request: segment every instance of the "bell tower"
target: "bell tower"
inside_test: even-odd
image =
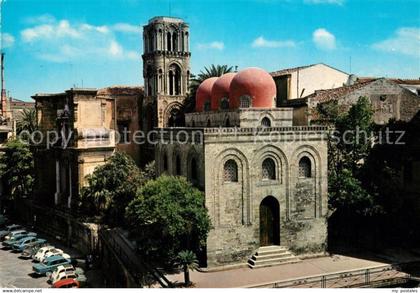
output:
[[[143,129],[149,130],[155,127],[160,127],[183,126],[183,116],[181,109],[188,92],[190,73],[189,28],[188,24],[181,19],[172,17],[153,17],[143,29],[143,34],[144,54],[142,55],[143,63],[143,71],[145,95],[143,106],[145,115]]]

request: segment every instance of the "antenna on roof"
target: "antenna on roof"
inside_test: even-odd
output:
[[[352,58],[350,55],[349,60],[349,72],[351,75],[352,71]]]

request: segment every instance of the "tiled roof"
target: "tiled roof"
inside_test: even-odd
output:
[[[113,86],[104,88],[98,90],[97,95],[138,95],[143,94],[143,87],[141,86]]]
[[[323,63],[315,63],[317,64],[312,64],[304,66],[296,67],[292,68],[288,68],[273,72],[270,73],[273,77],[280,76],[292,73],[296,71],[301,70],[318,65],[323,65],[337,71],[339,71],[346,74],[349,74],[339,69],[333,67],[327,64]]]
[[[420,85],[420,79],[410,79],[392,78],[387,78],[385,79],[390,80],[398,84],[411,85]],[[370,81],[375,80],[379,78],[371,77],[358,77],[358,81],[361,82],[362,82]]]
[[[378,79],[369,79],[371,80],[359,81],[352,85],[348,86],[344,86],[332,89],[322,90],[318,90],[314,93],[306,97],[307,99],[316,100],[316,101],[321,103],[333,100],[336,100],[345,95],[363,87],[377,80]]]
[[[301,67],[288,68],[277,71],[271,72],[270,74],[275,77],[275,76],[279,76],[287,74],[294,72],[298,70],[301,70],[318,64],[310,64],[312,65],[300,66]]]

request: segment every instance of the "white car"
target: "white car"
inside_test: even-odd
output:
[[[55,276],[56,277],[52,279],[51,283],[53,284],[57,282],[58,281],[66,279],[77,279],[78,277],[78,275],[73,271],[71,272],[62,272]]]
[[[56,268],[51,274],[51,272],[47,272],[48,282],[49,282],[53,283],[53,279],[54,281],[59,275],[60,274],[64,272],[65,273],[74,273],[75,271],[75,269],[72,264],[71,266],[70,264],[68,265],[61,265]]]
[[[33,256],[33,260],[39,262],[41,262],[44,257],[45,254],[55,248],[54,246],[45,246],[41,248],[40,248],[37,253]]]
[[[58,255],[63,257],[64,258],[69,259],[71,258],[70,255],[69,255],[65,253],[60,249],[56,248],[53,248],[45,253],[43,257],[39,260],[41,262],[48,257],[54,256]]]

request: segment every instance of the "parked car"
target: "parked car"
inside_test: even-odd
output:
[[[69,264],[70,262],[71,261],[61,256],[52,256],[47,258],[41,263],[35,264],[33,266],[33,270],[35,274],[42,275],[46,274],[47,272],[51,272],[56,268],[61,265]]]
[[[13,237],[15,236],[22,235],[28,235],[29,232],[23,229],[19,230],[18,230],[10,232],[9,234],[4,237],[4,240],[8,240]]]
[[[31,236],[32,237],[27,237],[20,240],[20,242],[14,244],[12,248],[13,248],[14,251],[22,252],[27,246],[35,243],[41,245],[46,243],[48,242],[44,239],[38,238]]]
[[[80,285],[78,281],[74,279],[63,279],[65,280],[61,280],[53,284],[52,288],[80,288]]]
[[[5,236],[7,236],[10,232],[18,230],[21,230],[25,228],[20,225],[9,225],[8,227],[7,225],[5,229],[0,231],[0,240],[3,240]]]
[[[45,253],[44,257],[40,259],[40,262],[42,262],[45,258],[53,256],[58,255],[62,256],[67,259],[70,259],[71,257],[70,255],[63,252],[63,250],[56,248],[55,248]]]
[[[62,265],[58,266],[55,270],[51,272],[47,272],[46,275],[48,279],[47,282],[52,283],[52,282],[60,273],[67,272],[65,273],[75,272],[75,270],[76,270],[74,266],[70,264],[66,264],[68,265]]]
[[[52,284],[54,284],[59,281],[66,279],[73,279],[77,280],[78,275],[73,271],[74,272],[63,272],[57,275],[56,275],[55,279],[52,280]]]
[[[33,257],[33,260],[36,262],[40,262],[41,260],[47,252],[55,248],[54,246],[45,246],[41,248],[40,248]]]
[[[7,240],[3,241],[3,243],[2,243],[4,247],[8,247],[9,248],[13,246],[13,244],[17,243],[18,242],[22,239],[26,237],[31,237],[31,236],[35,237],[38,235],[35,233],[29,232],[31,233],[20,234],[13,236]]]
[[[36,243],[33,243],[29,245],[22,251],[21,256],[22,258],[26,258],[28,259],[33,257],[43,245],[45,245],[46,244],[40,245]]]

